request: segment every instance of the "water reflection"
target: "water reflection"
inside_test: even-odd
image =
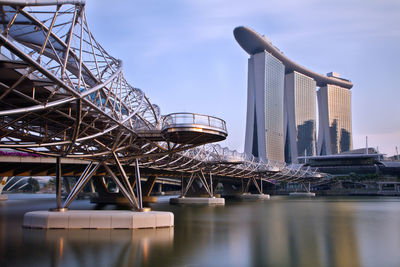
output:
[[[260,223],[253,229],[251,237],[253,246],[251,250],[252,254],[250,258],[253,260],[251,265],[292,266],[360,266],[359,255],[357,244],[357,238],[354,233],[352,216],[341,216],[344,214],[351,214],[352,210],[347,210],[342,214],[342,207],[336,205],[332,207],[311,202],[291,202],[284,204],[285,208],[281,208],[283,203],[275,203],[271,205],[267,212],[264,212]]]
[[[39,255],[43,255],[42,259],[38,258],[34,260],[47,266],[148,266],[159,263],[156,256],[165,253],[171,253],[171,246],[173,242],[174,228],[161,228],[159,229],[116,230],[91,230],[87,229],[67,230],[52,230],[28,229],[23,229],[23,241],[24,245],[28,246],[33,250],[30,256]],[[45,251],[50,251],[50,257],[43,252]]]
[[[25,266],[32,262],[39,266],[224,266],[389,266],[400,266],[400,255],[398,251],[400,244],[400,198],[331,198],[293,199],[285,197],[274,197],[270,200],[258,202],[241,202],[227,201],[226,206],[174,206],[158,203],[153,206],[153,210],[169,210],[175,214],[175,228],[140,230],[49,230],[21,229],[23,213],[28,209],[42,209],[53,204],[32,201],[31,205],[26,202],[8,202],[5,207],[0,207],[0,266]],[[82,202],[82,208],[86,208],[88,202]]]
[[[396,253],[399,243],[399,230],[395,226],[400,220],[400,208],[396,205],[387,210],[391,215],[392,223],[386,223],[387,228],[380,231],[391,232],[392,236],[384,235],[389,239],[390,247],[382,246],[386,249],[373,261],[368,261],[366,256],[374,251],[375,242],[366,228],[372,221],[368,219],[364,220],[360,218],[366,215],[364,208],[370,206],[374,202],[352,201],[332,201],[328,198],[311,200],[303,199],[292,200],[275,198],[275,200],[262,203],[229,203],[224,207],[209,208],[181,207],[178,212],[179,220],[183,225],[176,226],[174,255],[180,259],[175,261],[178,265],[211,266],[222,266],[227,264],[235,266],[374,266],[371,262],[376,263],[380,266],[391,266],[394,262],[399,264],[400,260]],[[376,204],[380,208],[391,203],[378,202]],[[380,221],[383,217],[375,219]]]

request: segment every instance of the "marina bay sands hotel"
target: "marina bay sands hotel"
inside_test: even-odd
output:
[[[298,157],[335,154],[352,149],[351,94],[352,83],[348,80],[339,77],[337,73],[333,72],[323,75],[314,72],[294,62],[288,58],[267,39],[251,29],[246,27],[239,27],[234,30],[235,38],[239,44],[250,56],[248,63],[248,81],[247,112],[245,142],[245,152],[260,158],[283,162],[298,163]],[[316,102],[318,98],[318,140],[316,136]]]

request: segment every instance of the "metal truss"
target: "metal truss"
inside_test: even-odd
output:
[[[143,166],[165,170],[182,172],[183,173],[206,173],[214,177],[229,177],[235,179],[243,178],[250,179],[259,179],[270,182],[283,181],[295,181],[305,179],[317,179],[322,178],[322,174],[315,169],[309,167],[305,167],[301,164],[287,164],[270,160],[265,162],[251,156],[224,148],[217,144],[207,144],[202,146],[194,148],[161,158],[148,159],[140,164]]]
[[[123,165],[136,165],[137,169],[136,177],[140,180],[139,165],[150,168],[170,170],[186,173],[199,173],[236,178],[258,178],[270,180],[291,179],[300,179],[304,177],[315,176],[315,170],[304,170],[299,166],[290,166],[272,161],[264,162],[217,145],[204,144],[225,139],[227,132],[225,122],[217,118],[204,115],[183,113],[161,116],[160,109],[157,105],[151,103],[143,91],[130,85],[124,77],[122,62],[109,55],[92,35],[85,14],[85,1],[73,0],[16,0],[0,1],[0,149],[14,149],[27,152],[61,158],[79,158],[92,160],[63,205],[57,206],[66,208],[95,173],[100,166],[104,167],[134,208],[141,209],[141,187],[135,194],[127,179]],[[109,164],[115,164],[118,168],[119,176],[111,171]],[[61,170],[57,172],[61,176]]]

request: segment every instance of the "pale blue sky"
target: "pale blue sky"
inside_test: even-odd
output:
[[[141,0],[87,0],[86,11],[91,30],[96,38],[109,53],[124,62],[124,73],[128,81],[145,92],[152,102],[159,105],[163,114],[181,111],[193,112],[213,115],[226,120],[229,133],[228,139],[221,144],[243,152],[246,113],[247,55],[236,42],[233,36],[233,29],[238,26],[247,26],[266,36],[286,55],[296,62],[318,73],[337,72],[354,83],[352,91],[353,125],[353,140],[355,148],[365,146],[365,135],[369,136],[369,144],[390,155],[394,154],[396,145],[400,148],[400,0],[338,0],[334,1],[298,0],[248,0],[244,1],[234,0]]]

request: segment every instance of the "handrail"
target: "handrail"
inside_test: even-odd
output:
[[[201,125],[219,129],[227,133],[226,123],[224,120],[216,117],[207,115],[194,113],[184,112],[178,113],[172,113],[164,116],[162,126],[162,130],[169,128],[173,125],[174,126],[186,125],[190,124],[197,125]]]

